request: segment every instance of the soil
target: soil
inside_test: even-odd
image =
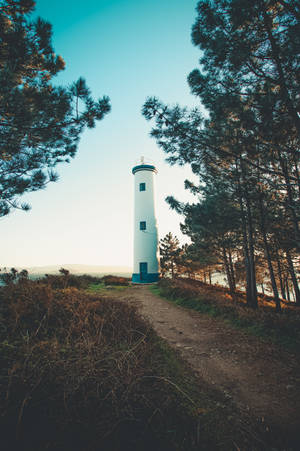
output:
[[[149,320],[158,335],[179,351],[183,358],[204,381],[219,391],[236,405],[239,411],[253,417],[257,420],[281,431],[298,442],[300,447],[300,362],[299,357],[279,346],[268,343],[260,339],[233,328],[222,320],[177,306],[155,295],[150,291],[148,286],[133,286],[117,295],[136,305],[144,317]]]

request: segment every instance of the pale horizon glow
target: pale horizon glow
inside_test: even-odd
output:
[[[93,130],[88,130],[82,135],[76,157],[70,164],[56,167],[60,177],[59,182],[49,184],[46,189],[23,197],[31,204],[32,210],[28,212],[16,211],[0,219],[1,237],[1,250],[0,267],[26,267],[50,265],[79,264],[132,267],[133,251],[133,179],[131,169],[142,155],[153,161],[158,170],[156,200],[159,235],[160,239],[170,231],[183,242],[188,240],[179,231],[180,216],[169,209],[165,201],[166,196],[173,195],[181,201],[193,201],[193,197],[184,190],[184,179],[193,177],[188,167],[169,166],[164,160],[166,156],[149,135],[152,126],[141,116],[141,108],[147,96],[156,96],[168,104],[178,103],[192,107],[200,106],[196,99],[190,94],[186,79],[190,71],[197,67],[200,53],[190,42],[190,30],[195,18],[196,0],[179,1],[154,0],[150,3],[136,0],[94,0],[83,3],[79,2],[37,0],[37,13],[53,25],[53,44],[56,52],[66,60],[66,69],[57,80],[62,84],[68,84],[83,75],[95,98],[106,94],[111,98],[112,110]]]

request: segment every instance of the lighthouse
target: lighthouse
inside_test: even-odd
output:
[[[159,277],[158,238],[158,234],[157,221],[155,213],[155,179],[157,171],[154,165],[145,163],[143,156],[140,163],[132,168],[132,173],[134,176],[134,266],[132,280],[135,283],[152,283],[158,281]]]

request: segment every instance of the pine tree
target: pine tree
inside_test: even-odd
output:
[[[236,284],[234,268],[234,260],[238,249],[241,245],[240,220],[237,206],[231,199],[230,193],[226,190],[224,186],[206,187],[205,194],[202,199],[199,198],[197,203],[193,204],[181,204],[177,202],[171,197],[167,198],[168,204],[184,216],[184,221],[181,227],[182,232],[190,237],[192,244],[189,254],[197,261],[202,260],[205,266],[218,263],[222,265],[227,278],[228,286],[233,297],[236,289]]]
[[[207,196],[207,186],[211,189],[220,183],[227,184],[239,212],[244,271],[246,281],[247,305],[257,308],[256,262],[263,254],[267,263],[278,310],[280,309],[274,264],[275,254],[284,255],[292,280],[296,285],[295,255],[299,254],[300,246],[299,219],[300,215],[299,138],[299,88],[300,10],[298,2],[270,0],[200,0],[197,7],[198,15],[192,31],[192,42],[201,49],[200,68],[193,71],[188,78],[190,88],[206,108],[209,115],[204,116],[199,109],[190,110],[178,106],[170,108],[155,98],[149,98],[144,104],[143,113],[148,120],[155,119],[155,125],[151,133],[168,156],[170,164],[190,164],[194,173],[199,177],[199,186],[186,185],[196,194]],[[285,220],[280,223],[283,234],[288,231],[290,239],[286,250],[282,239],[274,249],[274,234],[276,219],[270,210],[275,203]]]
[[[58,72],[64,69],[65,65],[63,59],[55,54],[51,41],[52,30],[50,24],[40,18],[29,20],[34,10],[35,1],[29,0],[2,0],[0,7],[0,216],[6,215],[14,208],[30,209],[28,205],[20,202],[20,195],[44,188],[48,182],[57,180],[57,175],[54,171],[54,167],[61,162],[67,162],[75,156],[79,138],[85,127],[94,127],[97,120],[101,120],[111,109],[108,97],[94,101],[84,79],[80,78],[69,87],[64,87],[53,84],[52,80]]]
[[[160,262],[162,274],[163,276],[170,275],[173,279],[177,275],[180,258],[181,251],[178,238],[175,235],[174,237],[170,231],[164,238],[160,240]]]

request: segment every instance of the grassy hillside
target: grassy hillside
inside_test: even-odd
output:
[[[150,326],[126,300],[126,279],[111,277],[101,280],[89,276],[53,275],[38,281],[32,281],[19,273],[0,290],[0,451],[160,451],[233,450],[240,449],[257,451],[270,449],[267,444],[270,438],[263,425],[246,416],[221,392],[194,375],[177,353],[158,337]],[[119,292],[123,300],[118,300]]]
[[[21,276],[0,289],[0,424],[1,450],[48,450],[81,451],[92,450],[129,451],[215,449],[215,439],[224,434],[222,418],[225,406],[213,407],[205,391],[199,391],[193,375],[182,364],[175,353],[157,337],[151,327],[140,317],[135,308],[127,304],[108,297],[104,284],[92,285],[90,290],[66,286],[66,276],[54,276],[35,282]],[[211,426],[215,431],[216,423],[220,426],[217,434],[211,432]],[[217,449],[229,449],[221,446]]]

